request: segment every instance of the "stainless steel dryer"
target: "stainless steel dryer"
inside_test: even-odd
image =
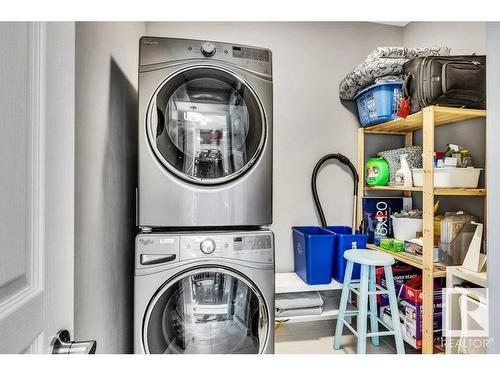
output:
[[[271,52],[267,49],[225,43],[166,38],[144,37],[140,41],[139,84],[139,158],[138,225],[142,227],[248,226],[268,225],[272,223],[272,71]]]
[[[136,353],[168,354],[223,353],[274,353],[274,240],[272,232],[265,230],[256,231],[151,233],[138,235],[136,239],[134,322],[134,349]]]

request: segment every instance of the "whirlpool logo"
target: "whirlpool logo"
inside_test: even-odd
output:
[[[139,241],[140,245],[145,246],[150,245],[154,243],[153,239],[147,238],[143,238],[139,239]]]

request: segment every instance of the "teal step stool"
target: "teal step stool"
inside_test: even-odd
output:
[[[394,335],[398,354],[404,354],[404,346],[401,331],[400,319],[391,265],[396,261],[391,255],[377,251],[362,249],[345,251],[344,256],[347,262],[340,304],[340,309],[335,331],[334,350],[340,349],[342,334],[344,325],[357,336],[357,354],[366,354],[366,341],[369,336],[373,345],[379,346],[379,336],[385,336]],[[391,328],[378,318],[376,295],[387,294],[389,299],[393,328]],[[387,290],[377,285],[375,271],[376,267],[384,267]],[[358,310],[352,311],[347,311],[348,300],[350,291],[358,295]],[[361,264],[360,280],[358,286],[351,280],[354,263]],[[357,331],[346,321],[346,317],[357,316]],[[367,334],[367,318],[369,314],[371,331]],[[385,327],[387,331],[379,332],[378,323]],[[368,299],[370,308],[368,313]]]

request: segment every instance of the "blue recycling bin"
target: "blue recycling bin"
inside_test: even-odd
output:
[[[352,234],[352,228],[347,226],[329,226],[325,228],[335,234],[332,273],[333,278],[338,282],[343,283],[345,274],[345,270],[347,262],[344,256],[344,252],[354,248],[361,249],[365,249],[367,244],[368,236],[367,234]],[[360,265],[355,263],[353,270],[352,279],[360,279]]]
[[[334,249],[334,245],[336,234],[323,228],[314,226],[302,226],[298,227],[292,227],[293,236],[294,260],[295,271],[306,283],[311,285],[324,284],[330,284],[332,277],[332,272]]]

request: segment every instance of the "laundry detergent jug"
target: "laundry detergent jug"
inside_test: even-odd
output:
[[[389,166],[386,160],[380,156],[376,158],[372,158],[367,161],[365,169],[365,178],[367,185],[372,186],[384,186],[388,184],[389,178]]]

